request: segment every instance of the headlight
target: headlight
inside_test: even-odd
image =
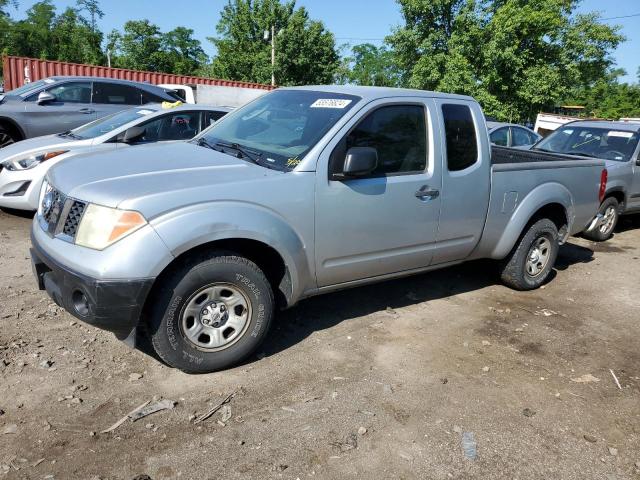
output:
[[[12,171],[21,170],[25,170],[30,169],[45,161],[60,155],[69,152],[67,151],[53,151],[40,154],[35,155],[35,154],[25,158],[17,160],[8,160],[3,162],[3,166],[8,170]]]
[[[93,204],[89,204],[86,209],[83,216],[76,236],[75,243],[82,246],[98,250],[102,250],[107,247],[144,226],[147,222],[139,212],[116,209]]]

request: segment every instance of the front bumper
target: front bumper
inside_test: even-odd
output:
[[[31,257],[33,270],[40,290],[46,290],[54,302],[82,321],[115,334],[118,339],[123,340],[130,338],[138,324],[144,303],[153,283],[153,279],[120,280],[112,281],[94,279],[74,271],[58,263],[45,253],[32,235]]]
[[[42,184],[42,174],[38,171],[33,170],[17,171],[10,171],[4,168],[0,170],[0,207],[32,211],[37,210],[38,202],[38,198]]]

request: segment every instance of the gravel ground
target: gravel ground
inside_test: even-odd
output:
[[[517,293],[497,284],[492,262],[477,262],[424,275],[318,297],[280,314],[261,353],[237,368],[214,374],[193,376],[168,368],[140,350],[131,350],[110,335],[76,321],[35,288],[28,257],[30,219],[0,211],[0,478],[17,479],[300,479],[309,478],[332,479],[640,479],[640,353],[639,344],[640,220],[626,220],[612,240],[601,245],[574,238],[561,251],[555,277],[543,290]],[[176,401],[175,406],[133,422],[128,420],[110,433],[100,433],[146,401]],[[208,419],[196,424],[194,418],[236,394]]]

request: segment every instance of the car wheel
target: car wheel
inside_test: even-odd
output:
[[[18,140],[19,142],[19,138],[16,138],[15,134],[12,133],[4,128],[0,127],[0,149],[17,142]]]
[[[153,348],[160,358],[169,365],[191,373],[207,373],[227,368],[237,364],[254,352],[265,338],[273,316],[274,306],[273,292],[265,275],[255,263],[229,252],[218,252],[206,258],[195,259],[166,279],[151,299],[148,323]]]
[[[556,226],[550,219],[541,219],[532,224],[506,259],[502,262],[502,269],[501,278],[505,285],[518,290],[531,290],[540,287],[547,279],[555,263],[559,249],[559,234]]]
[[[602,219],[597,227],[590,231],[584,233],[584,236],[589,239],[595,241],[606,241],[611,237],[619,219],[619,211],[620,207],[617,199],[613,197],[607,197],[601,205],[598,214],[602,215]]]

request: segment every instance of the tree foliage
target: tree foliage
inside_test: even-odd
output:
[[[218,37],[210,39],[217,48],[217,54],[210,69],[211,75],[223,78],[265,83],[271,82],[271,40],[265,40],[264,32],[270,32],[273,26],[276,32],[276,62],[275,72],[276,82],[281,85],[294,85],[320,83],[331,83],[339,64],[339,58],[335,45],[335,39],[332,33],[326,30],[321,22],[311,20],[305,8],[296,9],[295,0],[284,2],[279,0],[230,0],[223,9],[217,28]]]
[[[563,103],[585,106],[589,116],[614,120],[624,117],[631,117],[640,118],[640,84],[619,83],[619,78],[627,73],[621,69],[611,70],[604,78],[597,81],[591,86],[577,89],[564,99]]]
[[[546,108],[575,88],[592,85],[604,76],[612,63],[611,53],[623,39],[618,28],[599,23],[597,14],[575,15],[579,0],[398,0],[404,19],[404,25],[396,30],[388,39],[405,84],[417,88],[474,95],[483,105],[488,113],[504,120],[532,118],[540,110]]]
[[[346,67],[346,73],[343,73],[341,80],[344,83],[350,83],[358,85],[397,87],[402,85],[402,79],[401,72],[395,62],[393,53],[384,45],[379,47],[369,43],[352,46],[351,55],[344,58],[344,64]]]

